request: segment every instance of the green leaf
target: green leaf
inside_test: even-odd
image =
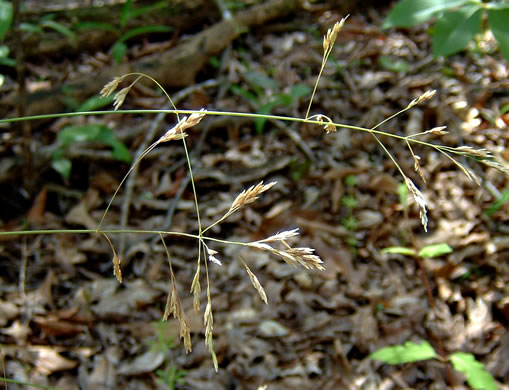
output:
[[[509,29],[508,25],[509,17],[509,8],[505,8],[503,9],[490,9],[488,12],[488,24],[494,36],[498,42],[501,50],[505,58],[509,63]]]
[[[71,173],[72,163],[69,159],[62,157],[58,157],[56,158],[54,157],[51,163],[52,168],[56,170],[61,176],[67,179],[69,178]]]
[[[442,56],[447,56],[458,52],[464,49],[469,41],[480,31],[481,23],[482,9],[477,5],[465,7],[455,11],[451,11],[444,13],[442,17],[437,20],[433,33],[432,41],[433,45],[433,54],[435,57]]]
[[[390,71],[397,72],[405,72],[408,70],[409,66],[408,62],[402,59],[396,59],[389,56],[385,56],[383,55],[378,57],[378,64],[382,67]]]
[[[135,28],[122,35],[119,39],[118,42],[124,42],[133,37],[150,33],[157,33],[170,32],[174,30],[170,27],[168,26],[156,25],[152,25],[150,26],[146,26]]]
[[[394,6],[384,22],[381,28],[400,27],[408,27],[423,23],[442,12],[462,5],[468,2],[470,0],[402,0]]]
[[[110,105],[113,101],[114,97],[115,96],[111,95],[107,97],[102,97],[98,95],[93,95],[95,96],[90,97],[77,108],[76,111],[80,112],[87,111],[91,111]]]
[[[509,201],[509,189],[506,189],[502,194],[502,196],[498,199],[485,211],[485,215],[490,216],[496,212],[508,201]]]
[[[439,243],[441,244],[435,244],[426,246],[419,251],[418,255],[423,258],[431,258],[436,257],[453,252],[453,250],[448,244],[444,243]]]
[[[125,27],[125,26],[132,17],[132,0],[127,0],[122,8],[120,18],[120,25],[121,27]]]
[[[92,21],[87,21],[83,22],[79,22],[73,25],[73,28],[77,30],[93,30],[108,31],[117,33],[118,32],[117,28],[113,25],[109,23],[98,22]]]
[[[252,71],[248,71],[243,75],[249,84],[253,87],[259,88],[263,90],[263,89],[267,89],[278,90],[280,86],[277,81],[261,73],[256,72]]]
[[[21,24],[20,22],[18,29],[21,31],[37,34],[41,34],[42,32],[42,28],[41,30],[40,26],[31,23],[23,22]]]
[[[112,49],[112,55],[115,60],[117,63],[121,63],[124,56],[127,51],[127,46],[125,43],[117,41],[113,46]]]
[[[257,105],[258,105],[258,98],[251,92],[243,88],[236,85],[233,85],[229,87],[230,91],[239,96],[241,96],[251,101]]]
[[[509,112],[509,104],[506,104],[500,108],[500,115],[504,115],[505,113]]]
[[[134,19],[144,14],[146,14],[156,10],[165,8],[169,5],[167,1],[161,1],[147,6],[137,8],[133,10],[131,10],[130,19]]]
[[[416,256],[416,252],[413,248],[394,246],[396,247],[392,247],[384,248],[381,252],[385,254],[385,253],[390,254],[399,254],[403,255]]]
[[[432,346],[428,342],[424,341],[419,344],[411,342],[405,342],[404,344],[381,348],[370,355],[370,358],[376,360],[384,362],[388,364],[399,364],[415,362],[435,358],[438,356]]]
[[[304,97],[309,96],[312,91],[310,87],[304,84],[299,84],[292,86],[290,90],[290,94],[294,100],[298,100],[300,98]]]
[[[124,162],[129,163],[132,161],[132,157],[130,152],[128,148],[121,142],[117,140],[113,140],[110,144],[113,148],[112,152],[112,156],[116,159]]]
[[[13,8],[11,2],[5,1],[0,1],[0,40],[3,40],[11,25],[13,17]]]
[[[40,24],[42,28],[43,27],[44,27],[55,30],[57,32],[65,36],[71,40],[73,44],[76,44],[77,37],[75,33],[67,27],[59,23],[52,20],[46,20]]]
[[[485,370],[484,365],[480,362],[476,360],[472,354],[460,352],[456,352],[448,356],[454,368],[465,375],[468,383],[474,390],[497,390],[498,388],[493,377],[489,372]]]

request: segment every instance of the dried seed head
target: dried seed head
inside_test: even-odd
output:
[[[420,159],[420,156],[413,154],[413,151],[412,154],[414,161],[414,169],[419,175],[423,181],[425,183],[426,183],[426,179],[419,163]]]
[[[266,304],[268,304],[267,296],[263,287],[254,273],[253,274],[245,262],[244,265],[251,281],[254,287],[257,291],[261,298],[265,303]]]
[[[328,30],[326,35],[323,40],[323,48],[325,53],[326,53],[331,50],[336,40],[338,34],[342,28],[345,22],[348,17],[348,14],[345,18],[341,19],[341,21],[335,23],[333,27]]]
[[[500,162],[496,160],[486,159],[482,159],[484,160],[479,161],[483,164],[496,169],[501,172],[507,175],[509,175],[509,168]]]
[[[183,139],[188,135],[185,132],[185,130],[194,126],[200,122],[202,118],[206,115],[206,110],[202,108],[199,113],[194,113],[188,117],[185,117],[179,121],[176,125],[165,133],[157,142],[167,142],[172,140]]]
[[[441,127],[436,127],[429,130],[428,132],[432,134],[438,135],[442,135],[450,133],[449,132],[444,130],[448,127],[446,126],[439,126]]]
[[[207,304],[204,315],[205,333],[205,342],[208,347],[209,351],[211,355],[216,372],[218,371],[218,366],[217,357],[214,351],[213,346],[213,317],[211,309],[211,303],[209,297],[209,301]]]
[[[423,226],[425,231],[427,232],[427,224],[428,222],[426,206],[427,206],[426,202],[422,193],[408,177],[405,177],[405,183],[407,187],[413,196],[415,200],[419,207],[420,213],[421,222]]]
[[[131,88],[131,86],[124,88],[121,90],[115,95],[113,104],[114,106],[114,110],[116,110],[122,105],[125,100],[126,96],[130,90]]]
[[[279,257],[287,263],[295,267],[295,266],[300,265],[307,269],[313,269],[324,270],[325,268],[321,265],[323,262],[320,257],[314,254],[314,249],[305,247],[301,248],[296,248],[288,247],[283,250],[275,248],[263,242],[258,241],[256,242],[248,243],[248,245],[259,249],[268,251]]]
[[[276,234],[267,238],[258,241],[259,243],[264,242],[268,242],[283,241],[295,236],[299,235],[299,230],[298,228],[287,231],[279,232]]]
[[[472,147],[468,146],[462,146],[454,148],[454,150],[461,153],[461,154],[473,157],[488,158],[493,158],[493,155],[489,150],[485,149],[476,149]]]
[[[200,308],[200,299],[201,287],[199,278],[200,274],[200,265],[198,264],[192,283],[191,289],[191,293],[193,293],[193,307],[195,311],[195,312],[199,312]]]
[[[114,79],[106,84],[105,85],[101,90],[100,92],[100,96],[103,97],[107,97],[113,93],[117,88],[118,86],[123,80],[125,76],[121,76],[119,77],[114,77]]]
[[[266,191],[276,184],[278,182],[272,182],[263,186],[263,180],[255,186],[252,186],[246,190],[245,190],[238,195],[234,201],[229,211],[230,212],[234,211],[240,208],[245,205],[253,202],[258,199],[258,196],[262,193]]]
[[[417,98],[417,99],[412,100],[407,107],[408,108],[410,108],[426,100],[428,100],[432,98],[436,93],[436,90],[428,90]]]
[[[122,277],[120,265],[121,261],[119,257],[118,257],[116,253],[114,253],[113,262],[114,270],[114,274],[117,279],[121,284],[122,282]]]
[[[337,131],[337,129],[333,122],[330,118],[325,115],[321,114],[317,114],[319,115],[316,115],[316,120],[322,123],[324,123],[324,128],[326,131],[326,133],[335,132]],[[308,118],[309,119],[312,117]]]
[[[218,252],[207,247],[206,248],[208,255],[208,260],[218,265],[222,266],[222,262],[214,256],[218,253]]]

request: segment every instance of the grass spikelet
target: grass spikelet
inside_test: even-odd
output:
[[[208,256],[209,261],[210,261],[220,266],[222,266],[222,262],[214,256],[218,253],[218,252],[209,248],[206,245],[206,248]]]
[[[184,139],[187,135],[184,131],[194,126],[199,123],[206,114],[206,109],[202,108],[199,113],[194,113],[187,117],[182,118],[176,125],[169,130],[157,141],[158,143],[172,141],[170,140]]]
[[[252,186],[246,190],[242,191],[236,198],[232,204],[229,211],[230,212],[236,211],[245,205],[253,202],[258,199],[259,195],[274,186],[278,182],[272,182],[268,184],[264,185],[262,181],[255,186]]]
[[[335,23],[333,27],[328,29],[327,33],[324,37],[323,41],[323,45],[324,53],[329,53],[332,48],[336,40],[338,34],[341,30],[343,27],[345,22],[348,17],[348,14],[346,17]]]
[[[114,270],[114,274],[117,280],[121,283],[122,283],[122,275],[120,266],[121,260],[117,254],[113,245],[109,237],[104,233],[101,234],[105,237],[105,238],[110,246],[113,253],[113,257],[112,261]]]
[[[198,261],[198,263],[191,287],[191,292],[193,295],[193,307],[195,311],[195,312],[199,312],[200,308],[200,296],[201,292],[200,277],[200,264]]]
[[[425,231],[427,232],[427,226],[428,220],[426,207],[427,205],[423,195],[421,192],[409,178],[405,176],[405,183],[407,187],[413,196],[419,208],[421,221]]]
[[[436,90],[428,90],[422,94],[416,99],[412,100],[408,105],[406,109],[408,109],[422,102],[430,99],[436,94]]]
[[[414,162],[414,170],[418,173],[422,180],[426,183],[426,178],[425,180],[424,174],[419,163],[420,159],[420,157],[414,154],[413,150],[407,138],[406,141],[406,142],[409,149],[413,158]]]
[[[246,269],[246,271],[248,274],[252,284],[257,291],[260,297],[265,303],[266,304],[268,304],[267,296],[263,287],[256,276],[250,269],[242,258],[242,257],[238,256]]]
[[[287,231],[279,232],[274,235],[258,241],[259,242],[271,242],[288,240],[289,238],[294,237],[299,235],[299,230],[298,228]]]
[[[211,308],[211,303],[209,298],[204,314],[205,336],[205,343],[207,346],[212,357],[214,366],[216,373],[218,370],[218,366],[217,357],[213,348],[213,316]]]
[[[124,80],[125,76],[124,74],[124,76],[116,77],[111,81],[104,85],[99,94],[102,97],[107,97],[111,95],[118,87],[119,84]]]
[[[123,103],[124,102],[127,95],[131,88],[131,86],[127,87],[122,89],[115,95],[113,104],[114,108],[114,110],[118,110],[118,109]]]
[[[295,267],[295,266],[299,265],[307,269],[313,269],[324,270],[325,268],[321,265],[323,262],[320,257],[314,254],[314,249],[306,247],[296,248],[289,247],[283,240],[282,242],[288,247],[282,250],[275,248],[261,241],[257,241],[246,244],[249,246],[268,251],[279,257],[287,263]]]

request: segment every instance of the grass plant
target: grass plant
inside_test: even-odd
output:
[[[210,247],[210,243],[248,247],[257,250],[266,251],[294,267],[299,266],[309,269],[323,270],[322,261],[312,248],[294,246],[295,238],[299,233],[298,229],[283,231],[261,240],[244,242],[219,239],[213,236],[211,228],[223,222],[230,216],[256,200],[265,192],[271,189],[276,183],[259,183],[246,189],[237,196],[228,211],[209,226],[203,226],[200,214],[199,195],[196,190],[193,170],[186,139],[189,129],[201,122],[207,116],[226,116],[268,120],[273,119],[285,122],[297,122],[323,127],[326,133],[334,132],[343,128],[370,133],[394,163],[404,180],[405,185],[417,204],[424,231],[428,228],[427,204],[423,194],[403,170],[396,159],[382,141],[383,137],[390,137],[398,139],[405,143],[414,159],[416,172],[424,179],[419,160],[412,147],[417,145],[429,147],[442,154],[455,163],[469,179],[479,182],[476,176],[470,169],[454,158],[454,156],[465,156],[476,160],[483,164],[496,168],[505,173],[509,173],[508,169],[488,151],[465,146],[453,147],[430,142],[422,138],[446,133],[445,127],[437,127],[409,136],[403,136],[380,130],[382,126],[395,117],[434,96],[435,91],[426,91],[411,102],[403,109],[372,128],[359,127],[335,122],[323,113],[310,116],[313,100],[324,66],[331,53],[336,37],[345,22],[346,18],[332,26],[323,40],[323,62],[310,99],[305,117],[301,118],[297,117],[237,112],[228,112],[205,110],[181,110],[175,107],[170,96],[158,82],[147,75],[139,73],[131,73],[116,78],[104,86],[101,92],[102,97],[114,96],[114,110],[65,113],[3,119],[0,123],[10,123],[29,120],[109,114],[113,112],[125,114],[153,114],[162,112],[176,115],[176,123],[142,153],[133,163],[111,198],[96,229],[85,229],[71,230],[61,229],[0,232],[0,236],[21,236],[45,234],[101,234],[111,247],[112,253],[114,274],[118,280],[122,281],[122,260],[118,255],[110,237],[115,234],[128,233],[148,233],[159,236],[167,254],[171,278],[171,285],[163,318],[166,321],[171,315],[180,322],[180,333],[186,352],[191,351],[192,347],[189,322],[177,290],[170,252],[165,242],[165,237],[185,237],[195,239],[197,244],[196,266],[190,292],[193,296],[193,307],[198,313],[204,306],[203,323],[205,330],[205,343],[210,352],[215,370],[218,371],[218,361],[214,351],[213,338],[213,304],[210,291],[209,266],[221,266],[224,260],[218,252]],[[181,142],[185,152],[192,190],[198,227],[198,233],[191,233],[163,230],[117,229],[105,227],[110,208],[128,176],[144,157],[160,144],[166,142]],[[148,78],[157,85],[165,95],[174,109],[168,110],[119,110],[132,88],[141,78]],[[264,302],[268,303],[264,288],[244,260],[240,259],[254,287]],[[199,302],[203,283],[205,283],[206,303]],[[126,87],[120,88],[127,80],[132,80]]]

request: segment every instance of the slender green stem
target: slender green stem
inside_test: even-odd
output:
[[[312,93],[308,106],[305,117],[305,119],[308,119],[312,103],[314,99],[315,94],[326,62],[327,55],[328,54],[324,53],[319,73],[313,89]]]

